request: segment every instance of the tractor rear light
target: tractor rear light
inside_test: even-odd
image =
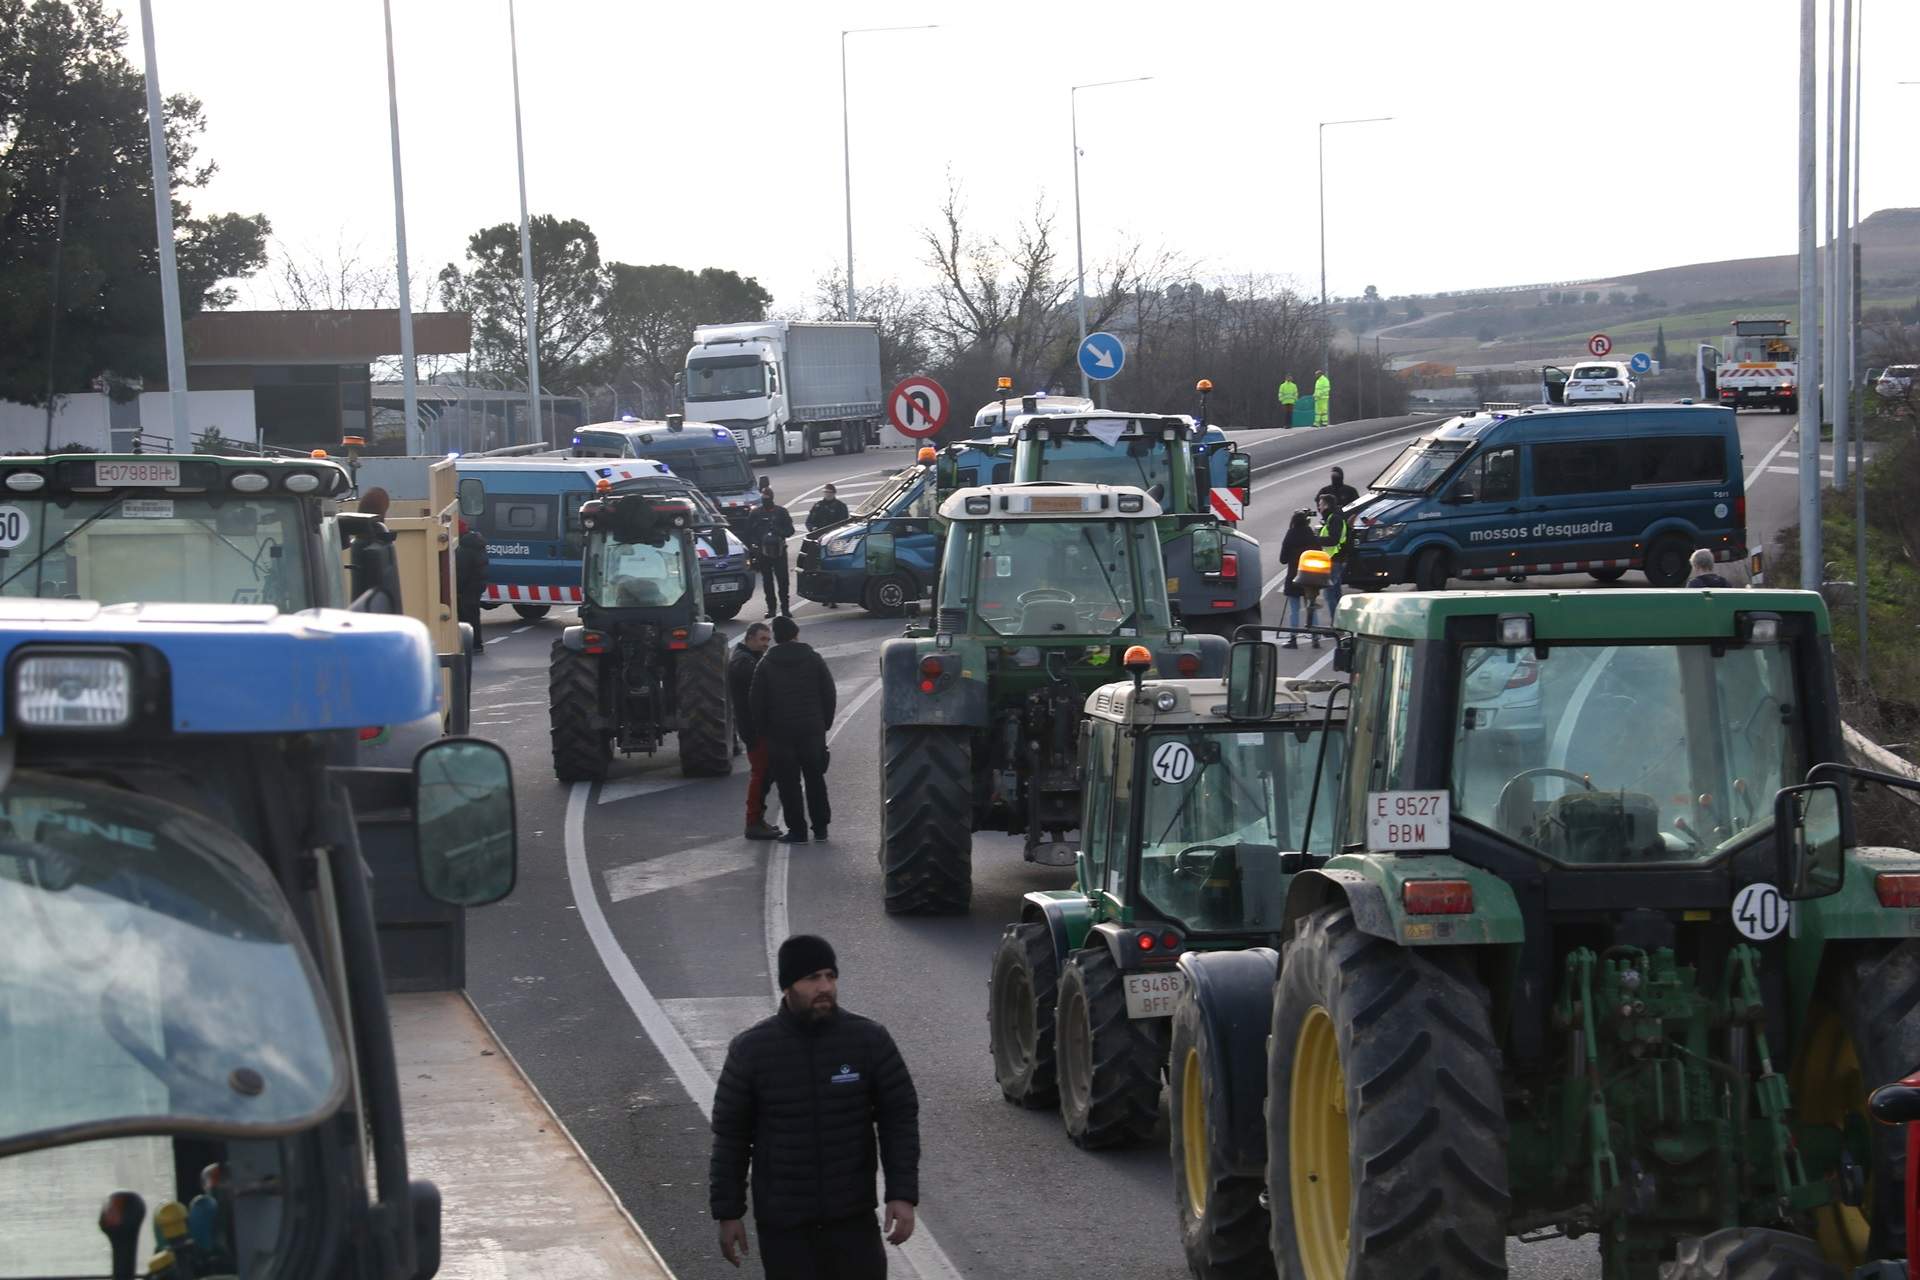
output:
[[[1201,664],[1198,655],[1191,653],[1181,653],[1176,660],[1176,669],[1181,677],[1191,678],[1199,674]]]
[[[362,742],[371,742],[380,738],[384,732],[384,728],[379,726],[372,726],[359,729],[357,733],[358,740]]]
[[[674,628],[670,633],[668,649],[673,650],[684,650],[688,648],[687,638],[689,634],[687,628]]]
[[[1238,553],[1229,552],[1223,554],[1219,576],[1224,579],[1237,580],[1238,574]]]
[[[1180,934],[1168,929],[1160,935],[1159,944],[1163,949],[1171,951],[1179,949],[1181,942]]]
[[[1462,880],[1414,880],[1403,883],[1403,907],[1411,914],[1421,915],[1438,914],[1467,914],[1473,912],[1473,896],[1470,882]]]
[[[1148,952],[1154,950],[1157,944],[1154,936],[1150,933],[1140,933],[1136,939],[1136,948],[1142,952]]]
[[[923,678],[919,684],[920,691],[924,694],[931,694],[936,691],[936,680]]]
[[[920,671],[923,676],[936,679],[942,672],[943,668],[942,660],[936,656],[929,655],[923,658],[919,666]]]
[[[1907,909],[1920,908],[1920,874],[1883,873],[1875,876],[1875,891],[1881,905],[1888,908]]]
[[[606,634],[595,630],[588,630],[583,633],[582,640],[582,648],[585,653],[599,655],[607,652],[607,642],[608,638]]]

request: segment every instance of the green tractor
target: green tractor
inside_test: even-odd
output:
[[[1317,828],[1323,850],[1342,752],[1336,733],[1330,751],[1320,747],[1339,721],[1328,700],[1343,686],[1334,681],[1284,680],[1244,660],[1260,651],[1243,645],[1228,680],[1146,680],[1149,655],[1142,649],[1126,655],[1133,682],[1106,685],[1089,698],[1081,742],[1082,771],[1087,781],[1074,888],[1026,894],[1020,922],[1006,927],[991,966],[989,1028],[996,1081],[1009,1102],[1036,1109],[1058,1104],[1068,1135],[1081,1147],[1096,1150],[1150,1139],[1167,1062],[1183,1051],[1183,1025],[1174,1020],[1182,955],[1197,951],[1271,977],[1287,888]],[[1257,1181],[1247,1189],[1238,1248],[1265,1254]]]
[[[1868,1120],[1868,1093],[1920,1064],[1920,853],[1857,846],[1848,782],[1914,783],[1845,766],[1825,606],[1816,594],[1752,590],[1370,594],[1343,605],[1338,670],[1348,673],[1347,762],[1332,805],[1331,859],[1309,855],[1287,888],[1278,976],[1255,973],[1237,957],[1190,952],[1176,1018],[1204,1029],[1193,1056],[1173,1060],[1172,1096],[1205,1109],[1206,1124],[1176,1124],[1175,1184],[1184,1230],[1245,1213],[1244,1187],[1262,1186],[1271,1216],[1271,1256],[1197,1261],[1197,1275],[1372,1280],[1426,1275],[1505,1276],[1507,1238],[1597,1235],[1605,1280],[1847,1276],[1848,1269],[1906,1252],[1901,1136]]]
[[[1068,866],[1073,855],[1058,842],[1080,822],[1081,775],[1075,758],[1081,710],[1090,692],[1115,678],[1125,648],[1146,647],[1157,670],[1184,676],[1219,675],[1228,645],[1218,637],[1188,635],[1171,620],[1155,524],[1160,507],[1137,488],[1047,483],[962,489],[945,500],[939,511],[945,537],[933,627],[915,626],[881,648],[883,715],[881,864],[889,913],[954,913],[967,911],[971,896],[972,831],[1001,831],[1024,836],[1025,859],[1044,865]]]
[[[726,638],[703,613],[697,551],[698,511],[688,499],[644,492],[612,493],[584,502],[580,514],[585,537],[582,623],[566,629],[552,647],[549,676],[551,744],[555,773],[562,783],[603,779],[615,753],[652,753],[670,732],[677,733],[682,772],[687,776],[725,775],[731,771],[732,732],[726,686]]]

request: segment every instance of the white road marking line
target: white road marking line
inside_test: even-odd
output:
[[[535,623],[529,623],[510,630],[509,635],[518,635],[535,628],[539,624]]]
[[[663,1009],[688,1042],[691,1049],[713,1075],[717,1076],[723,1068],[726,1052],[733,1037],[765,1018],[772,1012],[765,1000],[759,997],[689,997],[660,1000]]]
[[[1769,466],[1790,441],[1796,438],[1798,431],[1797,426],[1790,430],[1762,457],[1760,461],[1745,478],[1744,487],[1750,489],[1758,478]]]
[[[489,704],[484,706],[475,706],[474,711],[492,712],[513,708],[536,707],[548,707],[550,703],[546,700],[538,700],[534,701],[524,701]]]
[[[1302,679],[1310,678],[1329,664],[1338,650],[1330,647],[1329,651],[1293,678]]]
[[[1765,467],[1765,471],[1770,474],[1778,474],[1796,476],[1800,473],[1797,465],[1784,465],[1778,464]],[[1834,476],[1834,471],[1831,467],[1822,469],[1820,473],[1823,478],[1831,480]]]
[[[636,897],[684,886],[717,876],[755,869],[759,862],[757,850],[736,845],[712,845],[693,848],[608,869],[603,874],[609,900],[616,903]]]
[[[595,803],[603,805],[677,788],[700,780],[687,778],[642,779],[603,782]]]
[[[826,485],[830,483],[838,489],[852,482],[860,481],[869,477],[878,476],[882,482],[891,474],[884,468],[870,468],[861,472],[849,474],[820,484],[799,494],[789,501],[788,507],[823,491]]]
[[[1321,463],[1308,467],[1302,467],[1272,477],[1254,486],[1252,491],[1256,494],[1285,482],[1298,479],[1319,468]],[[1348,461],[1404,446],[1403,442],[1395,441],[1365,449],[1343,453],[1339,460]],[[1275,467],[1297,462],[1306,454],[1275,465]],[[1330,450],[1320,450],[1315,453],[1326,453]]]

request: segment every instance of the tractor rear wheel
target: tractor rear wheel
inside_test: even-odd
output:
[[[1731,1228],[1679,1241],[1674,1259],[1660,1265],[1660,1280],[1845,1280],[1845,1271],[1824,1259],[1819,1246],[1814,1240],[1787,1232],[1763,1228]]]
[[[1891,944],[1860,944],[1829,955],[1804,1039],[1798,1048],[1790,1081],[1797,1121],[1811,1125],[1835,1124],[1867,1135],[1872,1156],[1866,1171],[1866,1196],[1861,1206],[1834,1205],[1816,1211],[1816,1235],[1826,1258],[1849,1269],[1872,1259],[1906,1256],[1908,1248],[1905,1217],[1907,1161],[1904,1127],[1876,1124],[1866,1108],[1870,1090],[1908,1074],[1920,1059],[1920,939]]]
[[[550,736],[555,774],[560,782],[598,781],[606,775],[612,757],[609,734],[593,725],[599,717],[600,660],[595,656],[568,649],[562,641],[555,641],[550,654],[549,687]]]
[[[1044,923],[1030,922],[1006,926],[993,958],[990,979],[989,1033],[995,1078],[1007,1100],[1032,1110],[1052,1106],[1056,1101],[1055,1007],[1058,981],[1057,963],[1050,931]]]
[[[886,909],[889,914],[964,914],[970,906],[971,888],[972,775],[969,730],[942,727],[889,726],[884,730],[882,756],[883,831],[880,855]]]
[[[1161,1057],[1160,1045],[1127,1015],[1123,975],[1103,941],[1071,955],[1060,982],[1056,1008],[1055,1046],[1058,1056],[1059,1106],[1069,1137],[1083,1149],[1101,1149],[1150,1140],[1157,1120]]]
[[[1170,1152],[1181,1236],[1190,1271],[1199,1280],[1266,1280],[1276,1275],[1269,1239],[1269,1214],[1261,1199],[1265,1184],[1259,1176],[1240,1176],[1225,1166],[1230,1118],[1224,1086],[1224,1070],[1191,981],[1175,1002],[1168,1069],[1170,1100]]]
[[[1272,1015],[1267,1098],[1267,1185],[1275,1260],[1282,1274],[1302,1280],[1388,1280],[1429,1275],[1504,1278],[1508,1191],[1505,1118],[1485,987],[1452,970],[1443,959],[1360,932],[1345,903],[1324,906],[1299,922],[1281,965]]]
[[[732,733],[728,702],[726,638],[716,630],[705,644],[681,653],[676,670],[678,741],[683,776],[722,776],[731,772]]]

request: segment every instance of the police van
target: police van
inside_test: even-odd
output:
[[[750,596],[752,585],[745,544],[728,530],[724,514],[706,494],[669,465],[657,459],[601,460],[549,458],[459,458],[455,463],[461,514],[486,540],[490,568],[482,606],[511,605],[524,619],[537,620],[554,607],[581,604],[583,533],[578,511],[604,480],[616,489],[658,491],[693,500],[704,525],[696,541],[707,616],[721,622],[734,617]]]
[[[1351,510],[1353,549],[1344,577],[1349,586],[1368,588],[1407,582],[1422,590],[1442,589],[1450,579],[1491,579],[1580,572],[1607,583],[1639,569],[1653,586],[1682,585],[1694,550],[1706,547],[1719,563],[1745,559],[1747,550],[1740,444],[1733,412],[1708,405],[1633,405],[1601,408],[1541,408],[1458,417],[1412,442],[1373,482]]]
[[[712,499],[730,521],[737,522],[758,503],[758,488],[735,433],[725,427],[703,423],[686,423],[681,414],[669,414],[664,421],[642,420],[627,414],[620,421],[589,424],[577,429],[571,439],[570,455],[577,458],[649,459],[663,463]]]

